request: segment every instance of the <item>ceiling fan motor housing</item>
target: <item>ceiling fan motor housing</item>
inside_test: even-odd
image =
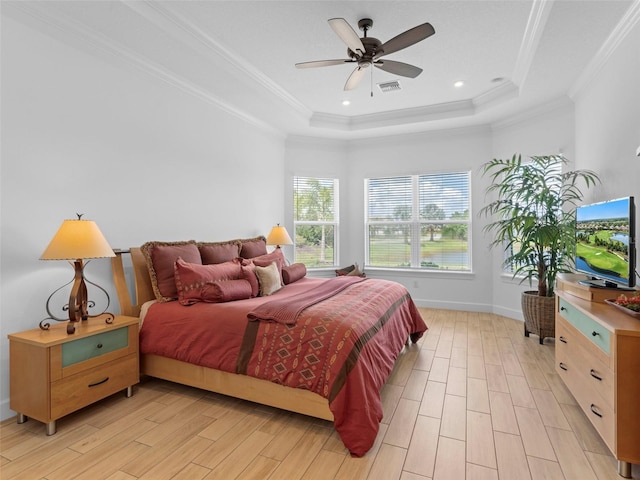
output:
[[[347,53],[351,59],[358,61],[358,64],[365,63],[367,66],[373,63],[373,57],[383,51],[380,48],[382,44],[381,41],[376,38],[364,36],[361,40],[365,49],[364,55],[360,55],[354,52],[350,49],[347,49]]]

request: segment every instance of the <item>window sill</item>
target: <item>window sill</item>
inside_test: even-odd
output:
[[[474,272],[454,271],[428,270],[416,269],[400,269],[392,268],[370,267],[365,267],[364,269],[365,273],[374,272],[383,275],[388,274],[389,276],[400,277],[411,277],[413,278],[417,276],[428,278],[453,278],[469,280],[473,280],[476,276]]]

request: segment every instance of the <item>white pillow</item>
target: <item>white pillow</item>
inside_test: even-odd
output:
[[[255,271],[260,287],[259,296],[268,296],[276,292],[282,288],[279,271],[275,261],[265,267],[256,266]]]

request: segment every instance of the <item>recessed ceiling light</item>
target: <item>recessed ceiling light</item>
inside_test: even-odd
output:
[[[454,83],[454,87],[459,88],[463,86],[464,86],[464,81],[460,80]]]
[[[348,100],[343,100],[342,103],[343,106],[347,106],[350,105],[350,101]]]

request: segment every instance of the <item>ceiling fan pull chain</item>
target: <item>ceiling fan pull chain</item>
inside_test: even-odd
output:
[[[370,89],[371,91],[370,96],[373,97],[373,68],[371,65],[370,69],[371,75],[371,84]]]

